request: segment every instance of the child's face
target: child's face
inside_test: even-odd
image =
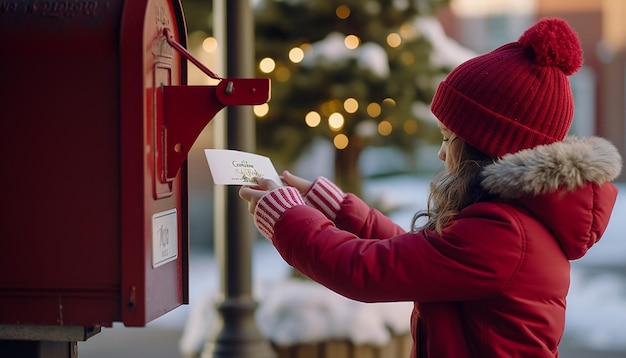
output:
[[[438,152],[438,158],[445,162],[446,168],[450,171],[454,167],[453,162],[454,154],[450,154],[451,144],[457,137],[448,129],[440,122],[438,122],[438,126],[443,137],[441,146]]]

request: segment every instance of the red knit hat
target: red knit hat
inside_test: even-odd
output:
[[[524,149],[563,140],[571,125],[574,109],[574,101],[567,77],[577,71],[582,65],[582,51],[577,35],[563,19],[545,18],[526,30],[518,41],[504,45],[491,52],[466,61],[453,70],[439,86],[435,94],[431,107],[433,114],[452,132],[477,149],[491,156],[498,157]]]

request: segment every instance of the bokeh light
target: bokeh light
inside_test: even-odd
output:
[[[203,40],[202,44],[202,48],[205,52],[210,53],[212,53],[217,50],[218,44],[217,40],[213,37],[208,37]]]
[[[305,122],[308,126],[313,128],[318,126],[321,122],[321,117],[319,113],[314,111],[311,111],[306,114],[305,118]]]
[[[383,104],[389,106],[393,107],[396,106],[396,101],[392,98],[388,97],[383,100]]]
[[[409,119],[404,122],[403,126],[403,130],[409,135],[413,135],[417,133],[419,127],[417,121],[413,119]]]
[[[344,108],[347,113],[355,113],[358,109],[359,105],[357,100],[353,98],[347,98],[344,102]]]
[[[269,111],[269,105],[268,103],[264,103],[262,104],[253,106],[253,110],[254,114],[258,117],[264,117]]]
[[[275,62],[272,58],[266,57],[267,58],[263,58],[259,63],[259,66],[260,70],[264,73],[270,73],[274,70],[276,66]]]
[[[284,82],[286,82],[291,76],[291,71],[285,66],[278,66],[276,69],[274,74],[277,81]]]
[[[344,149],[348,146],[349,142],[349,141],[348,137],[344,134],[338,134],[334,137],[333,142],[334,146],[338,149]]]
[[[298,63],[302,61],[304,57],[304,52],[301,48],[297,47],[295,47],[290,50],[288,55],[290,60],[294,63]]]
[[[345,122],[344,118],[342,114],[337,112],[334,112],[329,116],[328,121],[329,128],[334,131],[338,131],[342,128],[343,128]]]
[[[349,17],[351,12],[349,7],[346,5],[339,5],[336,9],[336,16],[340,19],[346,19]]]
[[[360,44],[360,38],[355,35],[347,35],[344,40],[344,42],[345,46],[349,49],[356,49]]]
[[[391,134],[393,127],[392,129],[392,125],[389,121],[385,120],[382,120],[378,125],[378,130],[379,134],[383,136],[387,136]]]
[[[402,40],[399,34],[397,33],[392,33],[388,35],[386,40],[388,45],[391,47],[395,48],[401,45]]]
[[[417,31],[415,27],[409,24],[404,24],[400,26],[399,31],[400,34],[402,38],[410,40],[410,39],[414,39],[417,35]]]
[[[378,103],[372,102],[367,107],[367,112],[370,117],[374,118],[378,117],[381,113],[382,110],[380,105]]]

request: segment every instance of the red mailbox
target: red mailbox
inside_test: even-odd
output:
[[[223,106],[260,104],[269,100],[269,79],[222,79],[217,86],[186,86],[186,58],[201,67],[208,75],[215,76],[185,52],[186,31],[182,9],[178,0],[74,0],[56,1],[26,0],[0,3],[0,63],[2,70],[0,103],[0,147],[2,171],[0,182],[3,189],[0,234],[4,256],[0,263],[0,325],[111,326],[113,322],[122,322],[128,326],[141,326],[186,302],[188,293],[188,232],[186,155],[200,132]]]

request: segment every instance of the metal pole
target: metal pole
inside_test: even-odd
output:
[[[220,261],[222,298],[217,307],[220,320],[219,332],[207,341],[202,354],[202,358],[272,358],[276,357],[268,342],[261,334],[256,324],[255,315],[257,304],[252,295],[252,249],[255,236],[246,203],[238,197],[238,187],[229,186],[216,193],[216,253]],[[215,32],[219,42],[225,45],[225,57],[226,77],[239,78],[253,78],[254,60],[254,36],[252,11],[249,0],[215,0],[214,4]],[[255,147],[255,125],[252,109],[248,106],[230,106],[225,108],[226,116],[220,120],[225,124],[221,127],[226,139],[227,148],[248,151],[253,151]]]

